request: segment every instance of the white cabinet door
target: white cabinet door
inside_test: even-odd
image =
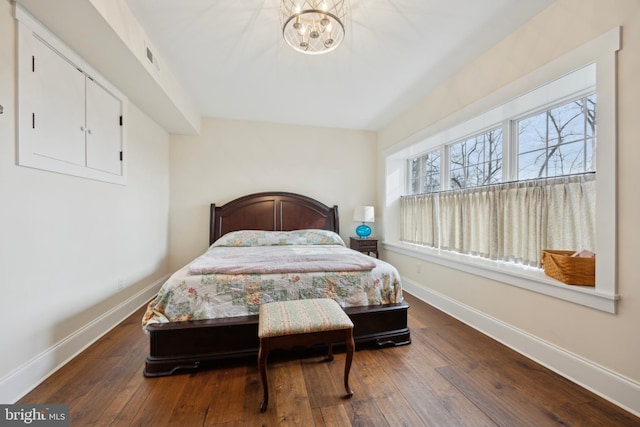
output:
[[[34,36],[33,43],[33,53],[31,79],[29,79],[33,111],[31,119],[31,128],[28,135],[22,135],[29,138],[29,146],[34,155],[42,156],[78,165],[85,165],[85,107],[84,103],[85,91],[85,75],[65,59]]]
[[[65,44],[16,5],[16,17],[18,21],[18,152],[17,161],[19,165],[71,175],[125,185],[127,181],[126,136],[125,123],[121,123],[121,116],[126,116],[127,98]]]
[[[118,175],[122,175],[122,163],[121,159],[122,143],[122,127],[120,123],[122,112],[122,102],[90,78],[86,78],[87,135],[86,154],[87,167]]]

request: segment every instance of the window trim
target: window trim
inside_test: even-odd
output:
[[[385,232],[383,247],[387,250],[439,264],[611,313],[616,313],[619,296],[617,292],[617,208],[616,199],[617,177],[615,165],[617,156],[616,107],[617,103],[616,82],[616,53],[621,47],[621,27],[615,27],[609,31],[480,100],[389,148],[382,153],[385,163]],[[415,157],[451,140],[453,134],[467,126],[467,133],[471,134],[497,125],[501,120],[491,120],[490,113],[498,110],[515,98],[534,95],[537,89],[548,87],[549,91],[547,104],[558,103],[564,96],[552,96],[558,93],[555,85],[563,76],[595,63],[598,128],[597,160],[598,164],[596,227],[597,239],[596,288],[567,286],[546,276],[539,270],[528,271],[515,265],[502,265],[494,261],[473,259],[467,255],[449,253],[399,242],[399,227],[400,221],[399,200],[407,183],[407,158]],[[573,90],[572,97],[579,93]]]

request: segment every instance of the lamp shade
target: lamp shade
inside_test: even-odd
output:
[[[373,206],[359,206],[354,209],[353,221],[366,222],[375,222],[375,212]]]

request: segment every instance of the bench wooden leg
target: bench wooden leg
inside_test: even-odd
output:
[[[353,329],[348,329],[346,333],[346,357],[345,361],[344,384],[348,399],[353,396],[353,392],[349,386],[349,375],[354,353],[355,345],[353,337]]]
[[[268,388],[266,368],[267,359],[269,351],[268,349],[263,348],[263,342],[260,343],[258,358],[258,365],[262,383],[263,387],[263,399],[260,406],[260,411],[265,412],[267,408],[268,402]]]
[[[297,345],[309,346],[320,340],[328,343],[328,352],[326,360],[334,360],[333,353],[332,342],[341,340],[341,332],[344,331],[344,335],[346,347],[346,354],[344,376],[344,385],[347,399],[353,396],[353,392],[349,385],[349,375],[352,363],[355,347],[353,336],[353,328],[341,330],[323,331],[316,333],[316,335],[309,334],[303,335],[287,335],[272,337],[266,337],[260,338],[260,344],[258,354],[258,366],[263,387],[263,399],[260,405],[260,411],[264,413],[267,409],[269,397],[267,374],[267,361],[269,352],[271,348],[278,349],[278,348],[287,349],[293,348]]]
[[[331,343],[328,344],[328,350],[326,358],[325,356],[325,361],[333,361],[334,359],[333,351],[333,347]]]

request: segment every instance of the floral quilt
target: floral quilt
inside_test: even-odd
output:
[[[149,324],[228,317],[258,314],[260,304],[276,301],[315,298],[332,298],[344,307],[398,303],[402,301],[402,287],[399,273],[392,265],[371,257],[372,269],[348,271],[279,272],[242,274],[192,274],[191,263],[174,273],[161,288],[157,296],[149,304],[143,319],[143,327]],[[345,245],[337,234],[321,230],[305,230],[293,232],[242,231],[230,236],[226,235],[213,244],[209,250],[224,251],[226,247],[289,246],[325,245],[324,251],[334,246],[339,253],[344,253]]]

